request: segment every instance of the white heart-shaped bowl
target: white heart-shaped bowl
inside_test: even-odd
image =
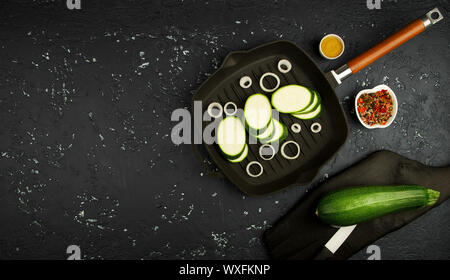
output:
[[[398,104],[396,96],[392,90],[391,88],[386,85],[382,84],[370,89],[361,90],[356,96],[355,99],[355,112],[357,116],[358,119],[363,126],[369,129],[381,128],[385,128],[389,126],[393,121],[395,118],[397,114],[398,108]],[[373,93],[383,89],[387,90],[391,97],[392,97],[393,105],[393,109],[391,117],[388,120],[385,125],[377,124],[376,124],[372,126],[366,124],[361,118],[358,111],[358,106],[357,101],[362,94],[371,93]]]

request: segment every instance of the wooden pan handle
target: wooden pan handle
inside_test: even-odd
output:
[[[383,41],[365,52],[354,58],[347,63],[353,74],[358,72],[378,59],[424,31],[425,31],[425,25],[421,19],[417,19]]]
[[[377,45],[346,63],[336,70],[329,71],[334,82],[338,85],[342,83],[342,81],[351,75],[356,73],[386,54],[424,31],[430,26],[431,26],[443,19],[443,17],[438,8],[434,8],[423,16],[409,24]]]

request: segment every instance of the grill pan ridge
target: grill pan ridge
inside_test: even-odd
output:
[[[211,102],[218,102],[223,105],[231,100],[239,108],[243,109],[246,99],[254,93],[261,93],[267,96],[270,100],[272,93],[266,93],[259,86],[260,77],[267,72],[275,73],[280,79],[280,87],[290,84],[299,84],[316,90],[322,97],[322,112],[319,118],[312,120],[301,120],[286,114],[279,113],[279,120],[288,127],[288,136],[281,144],[286,141],[292,140],[300,144],[300,156],[294,160],[285,159],[278,150],[274,158],[267,161],[260,158],[259,153],[259,148],[262,144],[249,144],[249,152],[247,158],[239,163],[231,163],[223,157],[217,144],[208,145],[204,142],[204,147],[222,174],[247,195],[261,195],[274,192],[295,184],[302,185],[310,183],[316,175],[320,167],[324,164],[341,148],[348,136],[348,124],[342,107],[332,87],[321,70],[307,54],[293,43],[288,41],[275,41],[247,51],[232,52],[225,59],[223,64],[208,80],[203,83],[193,97],[193,101],[202,101],[202,114]],[[247,175],[246,166],[251,161],[258,161],[263,167],[264,171],[262,175],[256,178]],[[282,58],[291,61],[292,69],[287,73],[283,74],[278,71],[277,64]],[[239,79],[244,76],[249,76],[253,80],[250,88],[244,89],[239,86]],[[310,127],[315,121],[321,124],[322,130],[318,133],[312,133]],[[301,124],[301,132],[296,134],[291,131],[290,127],[295,122]],[[265,83],[271,87],[276,86],[271,79],[265,79]],[[286,153],[294,153],[289,144],[286,148]],[[204,122],[203,127],[210,123]]]

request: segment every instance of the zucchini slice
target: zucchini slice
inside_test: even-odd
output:
[[[309,106],[303,110],[299,112],[294,113],[297,114],[301,113],[302,114],[311,112],[315,110],[321,103],[321,99],[319,94],[314,90],[312,90],[312,91],[314,95],[312,103]]]
[[[320,116],[320,115],[322,108],[321,104],[319,104],[317,108],[313,111],[308,113],[303,113],[293,114],[291,115],[299,119],[306,120],[314,119]]]
[[[256,135],[252,135],[256,138],[259,139],[268,139],[273,135],[274,129],[274,123],[272,119],[269,125],[268,125],[266,129],[264,129],[262,133]]]
[[[282,113],[293,113],[301,111],[305,109],[313,102],[314,94],[312,91],[305,87],[298,85],[288,85],[279,89],[272,95],[271,102],[273,106],[277,110]]]
[[[399,185],[397,186],[365,186],[345,189],[328,194],[320,200],[316,212],[317,216],[324,222],[336,226],[347,226],[356,224],[392,213],[408,210],[417,209],[432,205],[438,200],[440,193],[431,189],[415,185]]]
[[[243,151],[246,145],[246,133],[245,128],[240,119],[233,116],[229,116],[222,120],[219,124],[217,130],[217,143],[221,151],[227,159],[235,159],[239,157]]]
[[[245,145],[245,147],[243,151],[239,157],[235,159],[228,159],[229,161],[233,163],[237,163],[241,162],[247,157],[248,153],[248,145]]]
[[[268,139],[261,139],[259,140],[263,143],[272,143],[276,141],[282,142],[288,135],[288,131],[286,126],[275,119],[273,119],[274,127],[273,135]]]
[[[272,108],[269,99],[263,94],[258,93],[250,96],[247,100],[244,107],[244,115],[246,123],[250,131],[255,131],[258,135],[260,131],[265,129],[269,124],[271,120],[272,116]]]

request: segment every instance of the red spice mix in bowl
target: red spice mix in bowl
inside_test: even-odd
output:
[[[395,95],[390,88],[384,85],[380,85],[370,90],[361,91],[357,96],[355,102],[356,111],[358,118],[364,126],[368,128],[387,127],[394,119],[397,112],[397,103]]]

